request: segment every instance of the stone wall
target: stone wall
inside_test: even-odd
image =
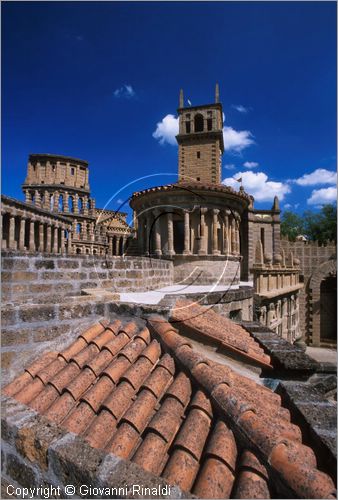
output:
[[[227,256],[210,256],[210,255],[204,258],[200,256],[175,256],[174,263],[174,282],[182,284],[207,285],[221,285],[238,284],[240,277],[240,261],[238,257]]]
[[[61,298],[78,294],[84,289],[100,287],[109,289],[115,292],[138,291],[144,291],[158,288],[172,284],[173,280],[173,265],[171,261],[141,257],[99,257],[88,255],[81,255],[63,256],[39,254],[29,255],[18,253],[2,252],[2,303],[16,302],[33,303],[37,302],[56,301]]]
[[[320,345],[320,333],[318,325],[313,325],[314,312],[313,308],[312,291],[310,287],[311,278],[320,267],[326,262],[336,257],[336,246],[333,242],[329,242],[325,245],[319,245],[318,242],[305,242],[301,241],[291,242],[282,238],[281,243],[281,247],[287,256],[292,251],[295,257],[299,259],[302,278],[304,282],[304,287],[300,292],[299,298],[300,306],[300,323],[301,329],[305,334],[305,341],[310,344],[315,345]]]

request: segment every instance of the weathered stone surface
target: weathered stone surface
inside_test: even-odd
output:
[[[27,322],[34,322],[43,320],[47,321],[56,317],[55,309],[53,306],[43,305],[38,306],[40,307],[28,306],[23,306],[19,312],[19,317],[22,321]]]
[[[25,487],[34,487],[38,483],[38,479],[37,479],[33,469],[25,464],[19,460],[17,456],[10,454],[7,457],[7,464],[6,471],[7,475],[11,477],[21,485]]]

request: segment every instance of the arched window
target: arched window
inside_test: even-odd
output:
[[[81,223],[77,223],[76,228],[76,233],[79,234],[81,233]]]
[[[64,210],[64,201],[63,196],[61,193],[59,196],[58,207],[58,211],[59,211],[63,212]]]
[[[81,254],[81,249],[79,248],[76,249],[76,254]]]
[[[74,212],[74,203],[72,195],[71,197],[70,195],[68,204],[69,208],[69,212]]]
[[[195,132],[202,132],[204,129],[204,119],[202,115],[200,114],[196,114],[194,118],[194,124]]]
[[[79,213],[83,213],[83,199],[81,198],[79,198],[78,203]]]

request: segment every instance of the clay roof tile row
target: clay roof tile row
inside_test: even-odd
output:
[[[134,320],[123,325],[119,319],[112,323],[98,322],[81,335],[63,352],[44,355],[4,389],[5,393],[34,408],[49,419],[70,431],[81,435],[93,447],[100,448],[136,463],[148,471],[161,476],[200,497],[217,498],[269,498],[271,491],[270,471],[275,471],[298,496],[308,498],[332,498],[334,487],[332,480],[318,469],[313,451],[302,444],[301,430],[291,422],[288,410],[282,407],[280,397],[249,379],[198,354],[170,323],[159,317],[152,317],[148,327],[138,327]],[[243,450],[243,439],[247,446]]]

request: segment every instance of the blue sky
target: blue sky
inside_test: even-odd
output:
[[[170,3],[150,2],[8,2],[2,3],[2,111],[2,147],[3,151],[2,192],[22,199],[20,183],[24,182],[28,153],[57,153],[85,159],[90,162],[90,186],[99,206],[103,207],[114,196],[106,207],[114,209],[135,190],[177,180],[177,147],[174,142],[179,89],[184,88],[185,98],[196,104],[213,102],[215,81],[219,82],[225,118],[224,131],[226,149],[223,159],[223,177],[226,183],[239,186],[233,179],[241,175],[246,190],[255,196],[257,208],[270,208],[273,194],[281,196],[281,206],[298,211],[317,208],[335,198],[336,168],[336,2],[176,2]],[[143,176],[152,176],[142,180],[135,180]]]

